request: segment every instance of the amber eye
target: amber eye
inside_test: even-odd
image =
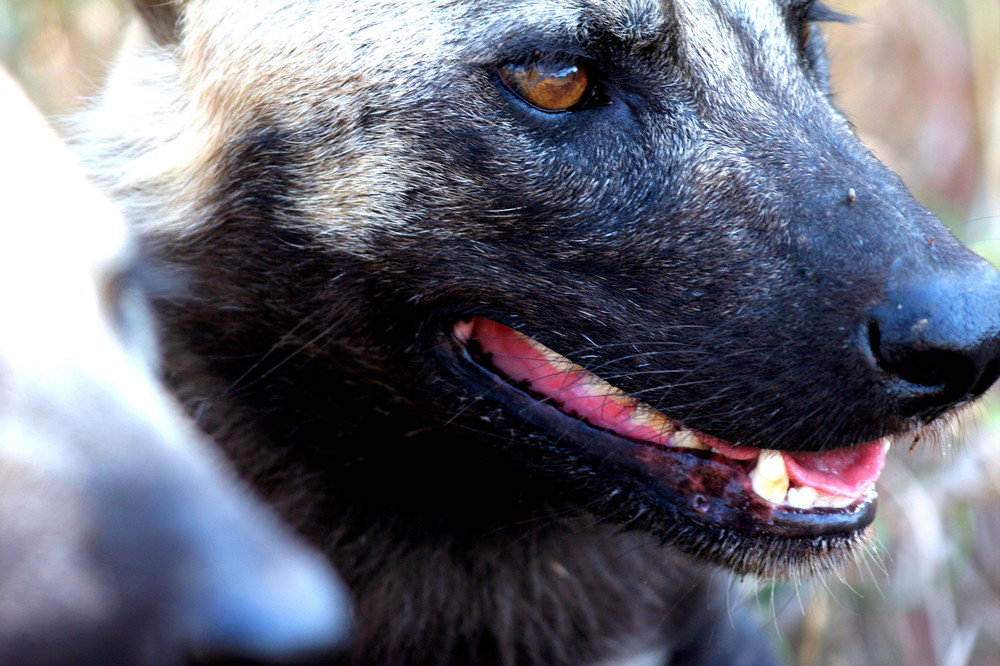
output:
[[[587,93],[589,82],[587,70],[583,67],[575,65],[550,66],[535,62],[524,65],[507,65],[500,68],[500,75],[505,84],[529,103],[541,109],[549,111],[562,111],[570,109],[581,103]]]

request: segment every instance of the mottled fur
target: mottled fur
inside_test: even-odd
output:
[[[829,98],[821,34],[810,22],[833,14],[810,2],[723,0],[312,2],[193,0],[167,5],[141,3],[156,39],[124,57],[87,125],[82,147],[95,174],[122,205],[150,248],[188,285],[185,297],[159,302],[168,354],[167,377],[193,416],[296,527],[329,553],[358,597],[360,627],[351,657],[357,663],[590,664],[651,649],[675,663],[766,663],[768,646],[742,619],[728,619],[701,560],[765,575],[797,575],[850,559],[865,530],[793,538],[690,519],[663,500],[655,480],[620,462],[614,443],[604,456],[583,444],[600,436],[543,412],[473,369],[451,334],[455,321],[478,314],[513,326],[685,424],[732,442],[768,448],[824,450],[906,431],[972,395],[938,400],[904,387],[858,348],[874,307],[930,269],[988,285],[967,307],[995,318],[996,274],[952,237],[862,145]],[[528,106],[498,80],[497,67],[532,58],[536,51],[587,62],[611,103],[555,115]],[[980,370],[978,393],[993,379]]]

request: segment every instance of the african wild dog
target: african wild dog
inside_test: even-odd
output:
[[[868,537],[887,440],[940,418],[985,391],[997,377],[1000,343],[1000,275],[956,240],[863,146],[831,103],[820,22],[841,17],[813,0],[361,0],[354,2],[184,0],[136,3],[148,27],[140,48],[126,54],[88,120],[82,148],[94,173],[123,206],[151,251],[188,287],[184,297],[158,301],[168,353],[166,376],[190,412],[292,523],[331,556],[357,598],[359,626],[351,657],[355,663],[586,664],[646,651],[672,663],[766,663],[769,649],[741,617],[727,618],[724,601],[712,601],[711,565],[766,576],[800,576],[850,561]]]
[[[4,72],[0,70],[0,308],[4,314],[0,329],[0,664],[176,664],[188,656],[295,657],[332,647],[347,629],[347,604],[342,587],[318,555],[310,553],[239,489],[153,378],[153,334],[119,212],[96,192]]]

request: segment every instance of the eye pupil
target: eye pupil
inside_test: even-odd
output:
[[[571,109],[582,101],[589,87],[589,77],[586,69],[576,65],[553,67],[535,63],[517,66],[509,65],[500,68],[501,77],[506,85],[530,104],[544,110],[559,111]]]

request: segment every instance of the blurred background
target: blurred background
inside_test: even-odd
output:
[[[995,389],[989,400],[971,411],[948,433],[927,434],[919,443],[896,442],[880,485],[878,543],[860,566],[820,583],[754,585],[747,601],[772,618],[794,664],[815,665],[1000,666],[1000,400]],[[834,68],[833,85],[837,100],[876,154],[903,177],[914,193],[975,250],[1000,266],[1000,4],[995,0],[828,0],[828,6],[859,18],[853,25],[826,25]],[[110,65],[127,19],[124,0],[0,0],[0,61],[19,78],[40,108],[56,122],[97,90]]]

